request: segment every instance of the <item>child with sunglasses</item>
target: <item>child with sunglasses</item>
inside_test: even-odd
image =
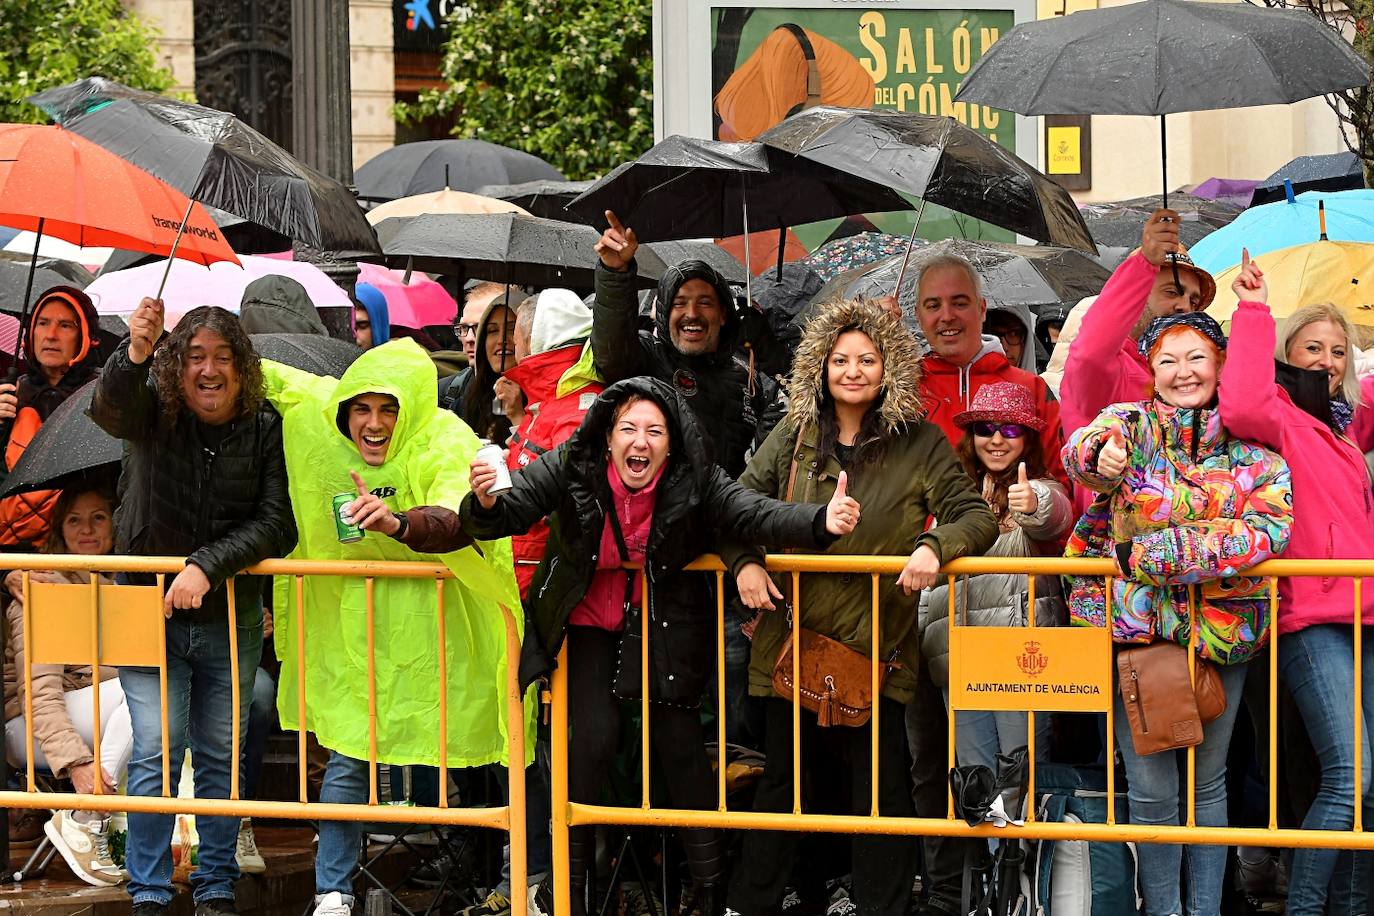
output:
[[[1058,556],[1075,517],[1066,487],[1051,476],[1041,436],[1046,421],[1037,414],[1033,392],[1014,382],[997,382],[978,389],[969,409],[955,416],[954,423],[965,431],[956,451],[999,522],[999,537],[986,556]],[[1029,615],[1028,579],[1025,575],[994,573],[959,578],[955,602],[958,625],[993,626],[1025,626]],[[983,764],[995,768],[996,755],[1027,744],[1027,718],[1024,712],[962,712],[956,716],[956,754],[960,765]],[[949,598],[947,584],[928,590],[922,609],[922,650],[934,683],[948,694]],[[1065,606],[1057,577],[1042,576],[1036,578],[1035,621],[1040,626],[1061,625],[1065,620]],[[1048,748],[1048,715],[1037,717],[1037,757]],[[1019,800],[1007,797],[1008,811]]]

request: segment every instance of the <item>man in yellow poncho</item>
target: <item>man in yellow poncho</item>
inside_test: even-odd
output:
[[[436,369],[422,348],[403,338],[365,352],[337,381],[263,361],[266,394],[283,419],[290,493],[300,538],[293,558],[443,562],[457,575],[444,584],[448,766],[461,768],[508,761],[504,607],[520,609],[508,540],[475,543],[461,532],[456,510],[468,489],[468,469],[479,442],[457,416],[438,410],[435,400]],[[320,801],[359,804],[367,802],[369,744],[367,594],[364,579],[320,576],[305,579],[304,618],[306,722],[298,722],[297,613],[293,581],[277,582],[275,640],[282,666],[278,704],[282,728],[311,730],[331,753]],[[438,604],[433,580],[378,577],[373,595],[378,759],[386,763],[439,765]],[[316,866],[316,916],[347,916],[351,905],[351,877],[357,863],[362,823],[322,822]],[[343,510],[366,534],[355,543],[341,543],[335,523],[334,497],[345,492],[354,497]]]

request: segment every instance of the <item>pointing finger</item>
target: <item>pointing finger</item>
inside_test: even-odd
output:
[[[610,228],[622,234],[624,233],[624,228],[614,212],[610,210],[606,210],[605,215]]]
[[[367,495],[367,490],[361,476],[355,471],[350,470],[349,474],[352,479],[355,486],[360,497]]]

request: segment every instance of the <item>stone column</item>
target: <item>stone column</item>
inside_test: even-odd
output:
[[[353,180],[349,24],[349,0],[292,0],[292,26],[294,155],[308,165],[350,187]],[[315,263],[352,297],[358,274],[357,264],[296,242],[296,259]],[[351,340],[351,310],[327,308],[320,313],[332,336]]]

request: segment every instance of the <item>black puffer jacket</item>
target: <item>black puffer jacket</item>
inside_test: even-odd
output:
[[[735,353],[740,341],[741,322],[729,286],[707,263],[690,260],[665,272],[657,292],[657,335],[638,330],[637,265],[632,262],[625,272],[613,271],[598,263],[595,269],[595,295],[591,344],[597,369],[608,383],[643,374],[655,377],[675,387],[691,407],[702,430],[709,436],[716,462],[734,479],[744,470],[747,451],[761,443],[783,415],[784,407],[777,384],[763,373],[751,370],[747,361]],[[691,279],[703,279],[714,286],[727,314],[716,353],[686,357],[671,343],[668,322],[672,300],[679,287]]]
[[[128,440],[120,482],[121,503],[116,516],[116,553],[129,555],[182,556],[205,572],[213,587],[198,610],[180,612],[201,623],[222,619],[227,611],[225,580],[260,560],[287,555],[295,546],[297,534],[288,494],[281,419],[266,403],[253,416],[233,421],[213,452],[207,426],[185,409],[171,422],[163,415],[149,371],[153,360],[135,366],[128,358],[127,343],[122,343],[104,367],[93,399],[92,418],[111,436]],[[260,625],[266,577],[238,576],[234,591],[239,626]]]
[[[524,686],[553,669],[569,617],[592,581],[611,495],[607,474],[606,442],[616,403],[631,393],[643,394],[659,404],[670,422],[671,456],[659,482],[645,559],[650,591],[649,609],[652,701],[695,706],[713,669],[716,625],[710,575],[681,570],[691,560],[714,549],[717,532],[774,546],[822,550],[835,539],[824,530],[825,506],[785,504],[741,487],[712,462],[692,415],[669,385],[643,376],[612,385],[598,397],[572,438],[512,476],[514,485],[488,513],[470,493],[460,507],[464,530],[482,540],[524,532],[548,514],[551,529],[545,556],[535,573],[526,601],[527,623],[519,678]],[[629,681],[638,684],[638,650],[621,661],[632,672]]]

